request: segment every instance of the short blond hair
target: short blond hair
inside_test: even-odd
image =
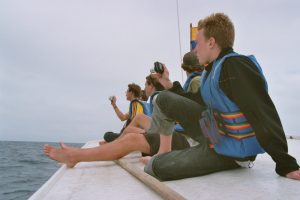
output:
[[[229,47],[233,47],[235,35],[234,25],[233,24],[229,17],[223,13],[215,13],[203,19],[198,22],[198,30],[199,30],[203,29],[205,37],[208,39],[212,37],[213,37],[221,49]]]

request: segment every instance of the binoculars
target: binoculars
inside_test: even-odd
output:
[[[157,61],[155,62],[154,63],[154,68],[153,68],[149,71],[152,73],[158,73],[162,74],[164,71],[163,64]]]

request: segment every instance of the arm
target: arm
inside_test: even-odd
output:
[[[268,93],[264,87],[264,82],[253,63],[247,59],[238,57],[240,58],[232,58],[225,61],[221,72],[220,83],[221,88],[228,97],[237,104],[251,125],[255,132],[258,141],[263,148],[272,158],[276,164],[276,171],[279,175],[284,176],[291,172],[299,170],[299,166],[294,158],[288,154],[288,150],[287,143],[282,125],[276,109]]]
[[[129,115],[130,114],[126,113],[125,114],[120,111],[116,104],[116,97],[114,96],[111,102],[111,106],[112,105],[115,112],[118,117],[121,121],[124,121],[129,119]]]
[[[169,78],[169,72],[166,66],[164,64],[164,70],[163,74],[161,74],[157,73],[156,76],[158,77],[159,81],[164,87],[166,89],[172,92],[190,99],[202,105],[206,105],[205,104],[200,94],[200,90],[199,88],[197,93],[187,92],[188,93],[184,92],[184,91],[181,85],[178,81],[172,82],[171,81]]]
[[[187,92],[184,91],[181,85],[178,81],[176,81],[173,83],[173,87],[168,90],[179,95],[185,97],[194,101],[201,105],[205,106],[205,104],[201,96],[200,92],[200,88],[199,87],[197,93]]]
[[[155,73],[155,74],[157,77],[162,86],[166,89],[169,89],[173,87],[173,83],[172,82],[169,78],[169,72],[166,66],[163,63],[164,70],[162,74],[158,73]]]

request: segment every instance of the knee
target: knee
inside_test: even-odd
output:
[[[144,114],[142,113],[138,113],[134,118],[134,120],[140,120],[142,118]]]
[[[161,109],[165,108],[167,104],[167,103],[170,99],[171,97],[172,99],[172,92],[168,91],[164,91],[160,92],[156,99],[156,103],[159,107]]]
[[[134,145],[138,143],[140,139],[140,136],[142,136],[138,133],[126,133],[126,135],[125,135],[121,138],[120,139],[120,143],[122,143],[122,145]]]
[[[144,116],[144,114],[142,113],[138,113],[133,119],[130,124],[130,125],[137,126],[143,118]]]

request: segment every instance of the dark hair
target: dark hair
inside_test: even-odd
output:
[[[147,95],[146,94],[145,90],[141,90],[141,97],[140,97],[142,101],[147,101],[148,99]]]
[[[182,66],[181,66],[183,70],[189,73],[198,72],[200,72],[204,70],[204,67],[203,66],[195,67],[194,67],[187,65],[182,64]]]
[[[183,62],[181,66],[183,70],[189,73],[195,72],[197,71],[201,71],[199,72],[203,71],[204,67],[200,65],[200,64],[198,60],[197,55],[193,52],[188,52],[184,55],[183,60]]]
[[[147,76],[146,79],[148,85],[153,85],[156,90],[157,91],[161,91],[165,89],[160,83],[158,80],[158,78],[152,74],[151,74]]]
[[[133,93],[135,97],[140,97],[141,95],[141,87],[138,85],[134,83],[130,84],[128,86],[128,92],[132,92]]]
[[[223,13],[215,13],[203,19],[198,22],[198,30],[199,30],[203,29],[206,39],[213,37],[218,45],[222,49],[230,47],[233,47],[235,35],[234,25],[233,24],[229,17]]]

